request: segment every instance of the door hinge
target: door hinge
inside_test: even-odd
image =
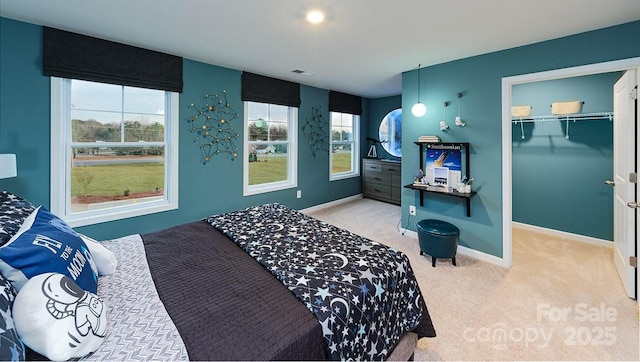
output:
[[[629,173],[629,182],[632,183],[637,183],[637,173],[633,172],[634,173]]]
[[[635,256],[630,256],[629,259],[629,263],[631,267],[637,268],[637,257]]]
[[[631,90],[630,95],[631,99],[636,100],[637,100],[637,91],[638,93],[637,85],[635,88]]]

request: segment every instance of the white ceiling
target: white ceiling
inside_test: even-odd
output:
[[[640,19],[640,0],[336,0],[12,0],[0,0],[0,16],[57,28],[168,53],[203,62],[372,98],[401,94],[401,73],[415,68],[420,64],[425,66],[606,27]],[[327,20],[321,25],[306,24],[305,13],[311,9],[325,10]],[[299,75],[291,72],[296,69],[312,72],[312,76]]]

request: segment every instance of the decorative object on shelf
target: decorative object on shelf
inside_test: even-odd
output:
[[[424,174],[422,169],[418,169],[414,175],[414,184],[422,184],[423,182],[423,180]]]
[[[563,102],[556,102],[552,103],[551,108],[551,113],[555,115],[568,115],[577,114],[582,112],[582,107],[585,102],[581,101],[567,101]]]
[[[0,154],[0,179],[16,177],[17,175],[17,171],[16,154]]]
[[[412,114],[416,117],[421,117],[425,115],[427,110],[425,105],[424,104],[420,102],[420,92],[421,84],[420,77],[421,63],[420,65],[419,63],[417,72],[418,78],[418,93],[417,101],[418,102],[413,105],[411,110]]]
[[[461,180],[459,184],[458,183],[457,191],[460,193],[470,193],[471,191],[471,183],[472,183],[474,179],[473,178],[469,179],[468,179],[466,175],[461,179]]]
[[[402,157],[402,109],[398,108],[387,113],[380,123],[379,130],[379,136],[380,142],[385,151],[386,151],[393,156],[398,157]]]
[[[512,118],[525,118],[531,116],[532,106],[528,105],[522,105],[520,106],[512,106],[511,110],[511,114]]]
[[[444,103],[443,112],[443,117],[441,121],[440,122],[440,129],[442,132],[446,132],[449,127],[445,120],[446,118],[446,109],[450,103],[449,101],[445,101]]]
[[[381,142],[379,141],[369,137],[367,137],[367,139],[371,144],[368,152],[367,157],[372,158],[377,158],[377,151],[376,144]]]
[[[422,135],[418,137],[418,142],[429,143],[437,143],[441,142],[440,138],[436,135]]]
[[[233,161],[238,155],[238,148],[234,142],[239,136],[230,122],[240,116],[231,106],[227,100],[226,90],[222,90],[222,97],[217,94],[213,96],[207,94],[203,96],[203,102],[202,106],[198,106],[193,103],[189,105],[197,114],[189,118],[190,132],[196,134],[194,143],[198,143],[201,150],[203,164],[207,164],[211,159],[211,157],[220,153],[228,153]]]
[[[467,124],[463,121],[462,122],[461,113],[461,105],[462,101],[459,99],[461,99],[463,95],[462,91],[457,94],[459,100],[460,100],[458,109],[458,115],[455,119],[455,125],[459,127],[463,127]]]
[[[312,116],[306,118],[307,122],[303,125],[302,130],[306,140],[311,150],[313,157],[315,158],[318,151],[329,151],[329,141],[327,136],[329,133],[329,125],[323,116],[321,107],[316,108],[312,106]]]

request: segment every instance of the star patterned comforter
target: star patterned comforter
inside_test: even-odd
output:
[[[205,220],[217,228],[274,275],[279,280],[315,315],[321,325],[329,356],[335,360],[385,360],[405,332],[414,331],[421,337],[435,335],[427,309],[407,257],[399,251],[308,216],[280,204],[267,204],[212,216]]]

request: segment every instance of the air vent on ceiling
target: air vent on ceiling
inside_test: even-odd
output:
[[[310,76],[315,75],[312,73],[304,70],[296,69],[294,70],[292,70],[292,72],[297,74],[306,76]]]

